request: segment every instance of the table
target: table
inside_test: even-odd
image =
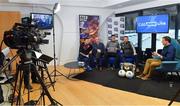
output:
[[[75,72],[78,68],[79,74],[81,72],[80,69],[82,67],[79,67],[78,61],[71,61],[73,62],[69,62],[65,64],[64,63],[64,67],[69,69],[69,73],[67,77],[68,78],[69,78],[73,75],[74,75],[78,74],[76,73]],[[74,70],[74,71],[72,74],[71,71],[72,71]]]

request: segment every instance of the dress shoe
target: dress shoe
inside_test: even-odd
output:
[[[145,76],[144,74],[141,74],[135,77],[140,78],[141,78]]]
[[[140,78],[143,80],[149,80],[150,78],[150,76],[148,75],[145,76]]]

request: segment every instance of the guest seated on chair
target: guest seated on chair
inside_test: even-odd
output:
[[[151,77],[152,71],[153,73],[154,68],[160,66],[162,60],[163,61],[173,61],[175,58],[175,48],[174,48],[172,44],[171,46],[171,38],[167,36],[166,36],[162,38],[162,43],[164,46],[161,54],[159,54],[155,52],[152,53],[153,59],[147,59],[146,63],[145,64],[144,70],[142,74],[136,77],[143,79],[144,80],[146,80]]]
[[[116,39],[116,36],[115,35],[111,35],[111,41],[108,42],[106,47],[107,51],[105,55],[105,65],[108,66],[108,58],[111,57],[115,57],[115,68],[119,68],[119,56],[117,52],[119,49],[120,51],[119,43]]]
[[[84,42],[84,44],[83,42],[80,46],[79,53],[79,61],[81,61],[85,62],[85,68],[87,71],[91,71],[92,69],[90,66],[90,60],[92,57],[91,53],[92,55],[92,50],[93,48],[91,44],[90,43],[90,39],[88,38],[86,38]]]
[[[123,41],[120,45],[123,52],[122,58],[124,59],[122,59],[124,63],[125,61],[126,63],[126,58],[128,57],[132,57],[136,55],[136,51],[132,43],[129,41],[128,36],[124,36]]]
[[[100,43],[100,39],[97,37],[96,36],[95,41],[92,45],[93,47],[93,56],[95,57],[97,68],[98,66],[98,69],[102,70],[102,61],[99,59],[102,59],[103,55],[104,57],[105,47],[104,45],[101,41]]]

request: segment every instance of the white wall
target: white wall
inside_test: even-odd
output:
[[[79,47],[79,29],[78,25],[79,25],[78,21],[79,17],[79,14],[90,15],[99,15],[100,17],[100,21],[101,27],[99,28],[104,28],[99,30],[101,30],[100,37],[102,38],[103,42],[106,42],[106,36],[107,38],[106,30],[103,29],[106,28],[104,23],[107,17],[112,14],[113,10],[109,9],[92,8],[76,7],[62,6],[62,9],[58,14],[60,17],[63,23],[63,34],[62,43],[62,47],[61,51],[58,52],[61,53],[60,56],[61,63],[65,63],[69,61],[77,60],[78,53]]]
[[[101,23],[100,32],[100,36],[103,42],[106,43],[107,39],[107,37],[106,30],[103,28],[107,28],[106,27],[105,21],[108,16],[112,15],[113,11],[112,9],[89,8],[81,7],[62,6],[61,9],[61,11],[57,13],[57,14],[55,17],[55,32],[56,52],[56,57],[58,58],[57,63],[58,64],[63,64],[70,61],[74,61],[77,60],[78,53],[79,49],[79,29],[78,25],[79,25],[78,21],[79,17],[78,18],[79,14],[90,15],[99,15],[100,17],[100,25]],[[9,3],[4,4],[0,3],[0,11],[19,11],[21,12],[23,17],[25,16],[29,16],[30,12],[40,12],[51,13],[50,9],[53,7],[47,7],[42,5],[40,6],[35,6],[19,4],[7,4]],[[42,45],[41,48],[43,52],[44,53],[48,55],[53,57],[53,36],[51,35],[46,37],[49,39],[49,44],[47,45]],[[48,31],[52,32],[51,30]]]

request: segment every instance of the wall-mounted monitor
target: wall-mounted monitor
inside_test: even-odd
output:
[[[169,31],[169,15],[167,14],[162,14],[164,15],[160,15],[144,16],[138,16],[136,19],[136,32],[139,33],[168,33]]]
[[[53,25],[53,18],[52,14],[40,13],[31,13],[30,15],[32,23],[36,25],[39,29],[52,29]]]

